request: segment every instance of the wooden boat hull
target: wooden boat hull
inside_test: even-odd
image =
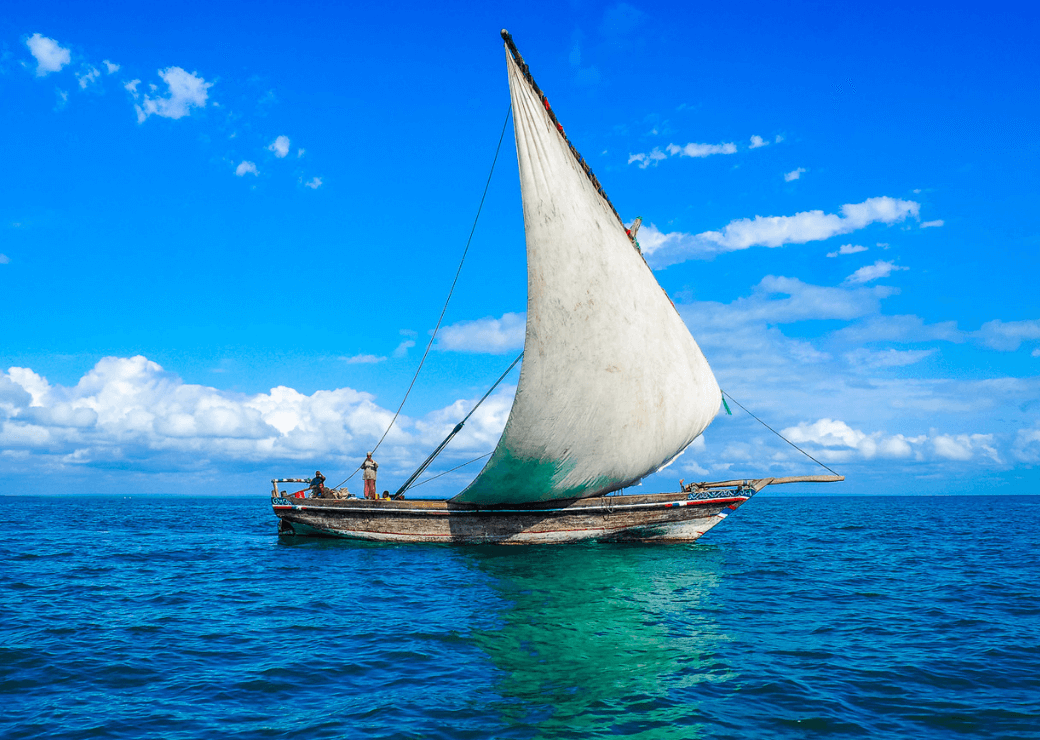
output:
[[[273,510],[280,520],[279,533],[288,536],[321,536],[387,542],[435,542],[459,544],[551,544],[587,541],[694,542],[754,494],[753,490],[609,496],[517,506],[481,507],[446,501],[272,498]]]

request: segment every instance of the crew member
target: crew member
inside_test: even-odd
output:
[[[325,492],[324,481],[325,483],[325,478],[320,471],[316,471],[314,477],[310,481],[310,488],[313,492],[312,497],[323,497]]]
[[[364,494],[366,499],[377,499],[376,483],[378,464],[372,458],[372,453],[368,452],[365,460],[361,466],[363,472],[364,488]]]

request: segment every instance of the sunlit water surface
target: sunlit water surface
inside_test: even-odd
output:
[[[554,738],[623,736],[641,738],[1040,737],[1040,497],[757,497],[694,546],[595,545],[514,548],[363,544],[319,539],[278,539],[268,499],[137,497],[2,497],[8,526],[0,548],[0,732],[3,738],[335,738],[339,737]]]

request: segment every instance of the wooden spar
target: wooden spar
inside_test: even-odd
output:
[[[707,482],[693,483],[683,486],[683,490],[689,492],[696,490],[701,490],[732,487],[749,486],[757,492],[769,485],[809,482],[837,482],[844,481],[846,477],[839,475],[816,475],[814,476],[794,476],[754,479],[743,479],[714,482]]]

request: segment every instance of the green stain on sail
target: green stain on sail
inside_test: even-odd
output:
[[[559,488],[559,482],[567,477],[575,466],[569,461],[544,460],[516,457],[508,450],[500,446],[495,452],[488,464],[472,485],[453,499],[458,502],[490,505],[501,503],[528,503],[582,497],[589,490],[610,487],[612,481],[604,478],[565,488]]]

